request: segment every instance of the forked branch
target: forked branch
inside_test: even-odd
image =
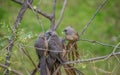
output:
[[[35,8],[33,8],[33,10],[40,14],[49,19],[51,19],[51,15],[46,13],[39,9]],[[23,4],[23,2],[19,0],[11,0],[21,5]],[[32,10],[32,9],[29,5],[28,8]]]

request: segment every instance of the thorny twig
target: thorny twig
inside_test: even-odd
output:
[[[93,20],[97,14],[107,2],[109,0],[104,0],[102,4],[98,7],[96,11],[90,19],[89,21],[84,27],[80,34],[80,38],[82,36],[87,28]]]

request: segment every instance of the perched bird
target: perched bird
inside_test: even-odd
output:
[[[38,55],[40,66],[40,75],[48,75],[49,73],[49,72],[46,61],[47,52],[46,49],[47,51],[47,46],[46,39],[44,33],[42,33],[38,38],[35,43],[34,46],[36,50],[37,55]]]
[[[67,48],[68,51],[69,49],[68,55],[68,59],[71,60],[77,60],[79,58],[79,54],[77,50],[77,46],[76,42],[79,38],[79,36],[77,32],[70,26],[69,26],[64,29],[65,37],[68,41]],[[72,56],[72,57],[71,58],[71,56]]]
[[[46,35],[48,42],[48,47],[50,51],[49,50],[49,54],[52,58],[57,60],[61,63],[64,61],[62,57],[62,44],[56,32],[52,31],[48,31],[47,30]]]
[[[48,45],[49,53],[48,51],[49,57],[47,59],[48,67],[51,73],[51,75],[52,75],[59,65],[63,63],[64,59],[63,61],[62,54],[62,44],[56,32],[50,30],[46,32],[45,35],[48,41]],[[60,68],[59,71],[58,70],[57,75],[61,75]],[[50,62],[51,60],[55,62],[52,63]]]

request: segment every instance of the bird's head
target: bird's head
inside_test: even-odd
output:
[[[65,28],[64,31],[65,34],[68,35],[74,32],[75,30],[70,26],[69,26]]]
[[[47,39],[55,35],[57,35],[55,31],[49,30],[45,33],[45,37],[47,37]]]

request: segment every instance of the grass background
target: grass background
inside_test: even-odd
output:
[[[31,62],[19,48],[18,46],[19,44],[23,44],[25,46],[25,50],[27,50],[36,64],[37,64],[38,60],[35,51],[34,47],[34,43],[37,38],[42,30],[40,25],[43,25],[45,31],[49,29],[50,25],[50,23],[47,19],[40,15],[40,23],[38,23],[38,21],[35,15],[32,11],[28,9],[25,13],[21,23],[20,23],[16,36],[16,41],[14,45],[13,49],[11,53],[11,59],[10,61],[11,65],[10,67],[15,69],[21,72],[25,75],[29,75],[29,71],[30,73],[32,71],[34,67]],[[97,15],[85,32],[80,38],[95,40],[105,43],[113,45],[116,45],[120,40],[120,4],[119,6],[120,1],[118,0],[109,0],[102,9]],[[57,28],[57,32],[60,36],[64,37],[64,33],[63,35],[62,32],[66,26],[70,25],[76,30],[77,30],[80,35],[80,33],[84,27],[88,22],[98,7],[102,2],[104,0],[69,0],[65,9],[65,12],[61,23],[58,29]],[[11,31],[11,27],[13,26],[21,6],[15,3],[10,0],[0,0],[0,63],[4,64],[5,60],[6,52],[5,46],[6,47],[8,43],[8,39],[9,39],[12,32]],[[79,69],[86,75],[118,75],[120,74],[119,69],[120,71],[120,61],[118,60],[120,58],[118,55],[118,59],[113,57],[107,60],[103,61],[88,63],[78,63],[74,66]],[[102,46],[97,44],[93,44],[88,42],[82,41],[77,41],[79,49],[81,59],[85,59],[93,57],[105,55],[111,53],[113,50],[113,48],[109,47]],[[33,4],[32,5],[48,13],[51,13],[52,7],[52,0],[34,0]],[[63,2],[63,0],[57,0],[56,13],[56,22],[59,17]],[[4,71],[0,66],[0,73],[1,75],[5,72]],[[119,51],[119,48],[118,50],[115,51]],[[35,75],[39,75],[39,72],[38,74]],[[12,72],[11,75],[13,75]]]

